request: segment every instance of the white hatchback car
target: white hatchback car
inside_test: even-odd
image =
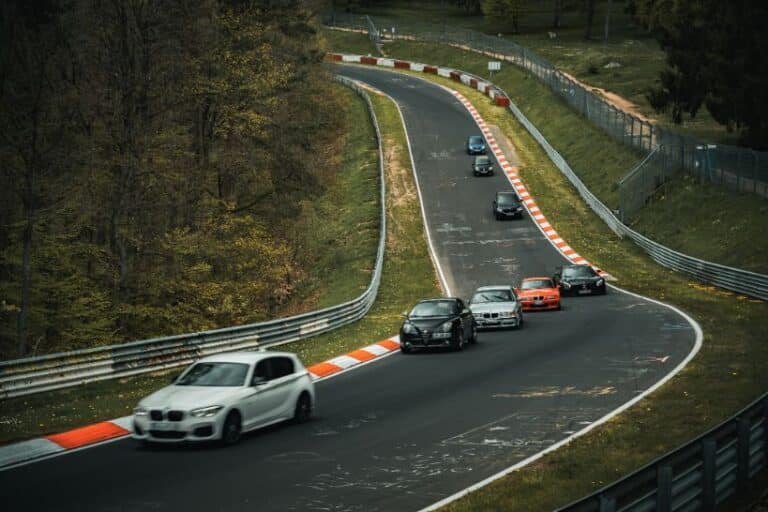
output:
[[[227,445],[239,441],[241,433],[291,419],[297,422],[304,422],[310,418],[315,402],[314,384],[309,374],[295,354],[285,352],[255,351],[251,352],[235,352],[205,357],[190,366],[170,385],[142,399],[134,410],[133,425],[135,439],[153,442],[174,442],[220,440]]]

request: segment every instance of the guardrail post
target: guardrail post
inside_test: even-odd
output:
[[[716,441],[712,438],[704,438],[702,442],[703,473],[701,482],[702,490],[703,510],[707,512],[715,511],[716,499],[715,487],[716,479]]]
[[[599,498],[599,512],[615,512],[616,508],[616,502],[615,498],[609,496],[601,495]]]
[[[672,467],[668,465],[660,465],[657,469],[657,495],[656,512],[671,512],[672,498],[672,486],[673,476]]]
[[[751,431],[749,418],[741,417],[737,419],[737,432],[738,436],[737,447],[737,488],[744,490],[749,482],[749,444]]]

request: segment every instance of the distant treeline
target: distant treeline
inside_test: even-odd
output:
[[[345,120],[321,64],[323,51],[310,6],[300,1],[194,0],[4,0],[0,6],[0,359],[243,323],[268,317],[294,294],[305,263],[291,211],[320,192],[332,176]]]

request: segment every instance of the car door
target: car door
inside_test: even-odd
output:
[[[296,367],[293,360],[289,357],[283,356],[277,356],[270,359],[273,373],[272,386],[277,400],[275,409],[273,413],[272,419],[286,419],[292,417],[295,405],[292,399],[295,394],[297,384],[302,374],[296,372]]]
[[[271,421],[278,406],[280,397],[278,392],[274,385],[272,357],[268,357],[257,362],[255,366],[250,385],[252,392],[248,397],[244,406],[245,411],[244,426],[246,429],[255,428]]]

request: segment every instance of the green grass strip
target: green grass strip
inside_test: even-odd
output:
[[[376,303],[365,319],[331,333],[280,347],[298,353],[307,366],[396,334],[400,321],[400,313],[421,297],[439,294],[434,271],[428,254],[419,212],[419,206],[399,114],[389,99],[373,96],[373,101],[384,141],[388,198],[388,221],[387,250],[379,293]],[[65,430],[98,421],[128,415],[140,398],[168,383],[170,371],[90,384],[63,390],[7,400],[0,402],[0,444]],[[365,141],[353,136],[342,150],[356,156],[346,163],[341,173],[361,174],[360,183],[350,179],[356,190],[340,191],[335,195],[344,204],[337,204],[336,216],[342,218],[346,210],[362,202],[373,223],[379,218],[375,200],[378,196],[376,154],[373,132],[365,105],[353,92],[339,85],[339,94],[348,94],[353,130],[364,134]],[[358,243],[368,246],[363,252],[375,253],[376,238],[358,237]],[[352,222],[346,233],[351,233],[359,228]],[[369,268],[374,263],[372,257],[366,261]],[[328,290],[323,290],[323,294],[333,294]]]

